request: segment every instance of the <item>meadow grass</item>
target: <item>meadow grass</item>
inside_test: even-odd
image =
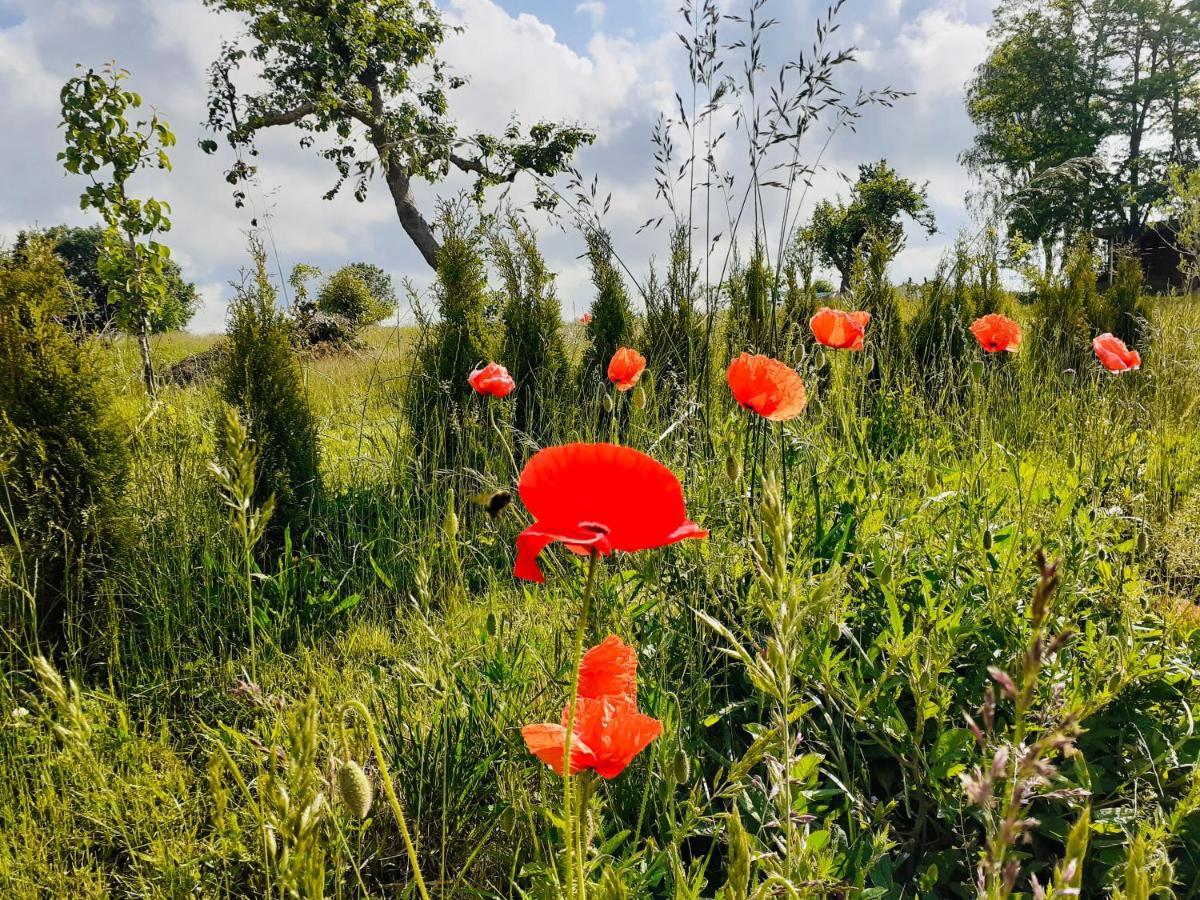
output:
[[[643,406],[625,394],[619,427],[604,415],[601,386],[559,409],[552,429],[565,440],[619,439],[669,464],[682,478],[690,516],[712,532],[707,540],[601,560],[588,642],[614,632],[640,649],[640,709],[662,720],[665,732],[616,780],[583,782],[584,863],[592,897],[994,897],[1010,860],[1063,896],[1196,896],[1200,889],[1196,610],[1200,460],[1200,303],[1172,298],[1154,303],[1144,369],[1119,377],[1036,364],[1031,354],[915,368],[882,356],[809,350],[800,363],[811,394],[805,415],[782,426],[758,421],[728,400],[723,383],[684,399],[646,375]],[[408,856],[366,735],[344,706],[358,700],[371,709],[426,883],[435,897],[562,897],[558,827],[561,780],[524,749],[520,726],[557,719],[567,693],[584,560],[556,549],[543,554],[544,586],[513,579],[514,536],[527,521],[519,502],[494,520],[470,496],[514,485],[531,442],[507,426],[501,401],[467,410],[474,446],[467,466],[432,468],[422,451],[440,436],[409,433],[401,413],[415,330],[371,329],[362,352],[307,361],[306,388],[320,427],[326,486],[306,532],[260,556],[252,579],[258,644],[251,657],[241,553],[209,470],[219,409],[212,386],[167,387],[153,408],[138,389],[137,348],[118,340],[109,348],[135,453],[122,514],[134,539],[107,563],[99,589],[106,617],[89,655],[65,652],[39,670],[32,646],[8,646],[0,699],[0,896],[416,896]],[[363,767],[379,795],[365,820],[337,799],[338,767],[351,759]],[[153,346],[160,367],[211,345],[212,339],[169,334]],[[1059,564],[1055,596],[1032,562],[1038,548]],[[1036,777],[996,760],[1037,747]],[[1013,802],[1033,824],[1006,836],[1002,812]],[[1052,656],[1036,642],[1069,633]],[[0,591],[23,589],[9,568]],[[998,867],[979,888],[989,853]],[[1026,699],[1006,696],[1003,675]]]

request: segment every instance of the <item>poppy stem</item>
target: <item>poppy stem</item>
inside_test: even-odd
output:
[[[578,849],[578,863],[576,869],[576,831],[579,824],[575,820],[573,781],[571,770],[571,753],[579,686],[579,673],[594,587],[599,554],[593,548],[590,553],[586,581],[582,597],[579,618],[577,626],[571,690],[568,707],[562,769],[564,798],[563,816],[566,857],[566,877],[569,888],[568,897],[586,900],[585,851],[581,844]]]

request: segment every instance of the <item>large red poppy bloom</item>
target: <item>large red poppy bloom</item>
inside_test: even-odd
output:
[[[589,312],[584,312],[580,318],[580,322],[585,325],[589,324],[592,320],[592,314]]]
[[[579,689],[572,732],[570,773],[575,774],[590,768],[606,779],[616,778],[652,740],[661,735],[662,725],[659,720],[638,712],[636,678],[637,659],[635,650],[612,635],[582,656],[579,672]],[[527,725],[521,730],[529,751],[562,775],[568,710],[564,709],[561,724],[544,723]]]
[[[561,542],[574,552],[608,555],[614,550],[631,552],[665,546],[685,539],[707,537],[707,532],[687,518],[681,484],[669,468],[635,449],[604,443],[576,443],[543,449],[531,458],[522,472],[518,487],[521,499],[535,521],[517,537],[516,577],[541,583],[544,579],[536,558],[551,542]]]
[[[738,358],[732,361],[727,370],[727,380],[735,399],[743,408],[747,408],[772,421],[784,421],[798,416],[804,409],[807,398],[804,382],[796,371],[780,361],[761,355],[753,355],[743,352]]]
[[[865,331],[871,317],[866,311],[849,312],[823,307],[810,319],[810,327],[815,338],[820,343],[831,348],[863,351]]]
[[[625,392],[631,390],[639,380],[646,367],[646,358],[636,350],[622,346],[614,354],[609,364],[607,371],[608,378],[616,387],[618,391]]]
[[[1103,366],[1110,372],[1119,373],[1139,369],[1141,364],[1140,352],[1129,349],[1124,342],[1110,333],[1105,333],[1096,337],[1092,343],[1095,354]]]
[[[471,387],[478,393],[482,395],[491,395],[501,398],[505,397],[515,389],[515,382],[505,367],[496,363],[492,362],[471,372],[468,376],[468,381]]]
[[[1018,323],[1002,315],[993,313],[978,319],[969,327],[982,348],[988,353],[1007,352],[1016,352],[1022,340],[1021,328]]]

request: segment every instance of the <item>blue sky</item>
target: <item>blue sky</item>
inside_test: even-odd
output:
[[[297,133],[275,132],[261,141],[260,182],[251,194],[252,210],[235,210],[222,175],[228,159],[203,155],[196,148],[205,114],[205,70],[225,40],[238,34],[237,19],[213,13],[198,0],[0,0],[0,165],[8,176],[0,193],[0,239],[32,225],[90,222],[78,208],[79,180],[65,176],[54,157],[61,147],[56,93],[77,62],[93,66],[113,58],[132,71],[132,85],[169,120],[178,136],[173,173],[142,178],[139,189],[171,202],[175,227],[167,240],[188,276],[200,286],[205,304],[192,327],[201,331],[220,330],[232,280],[246,260],[246,234],[252,214],[269,220],[281,270],[303,261],[331,270],[352,259],[373,262],[424,290],[431,275],[404,236],[383,185],[375,185],[364,205],[344,195],[331,202],[320,199],[335,179],[329,164],[297,146]],[[442,55],[471,83],[453,98],[452,109],[467,131],[501,129],[513,114],[528,122],[544,117],[577,121],[597,130],[599,141],[579,157],[579,167],[614,196],[609,221],[620,254],[640,276],[663,250],[662,234],[636,234],[637,224],[666,210],[654,197],[650,130],[660,111],[671,112],[673,92],[687,79],[682,50],[673,32],[683,25],[672,0],[442,0],[447,18],[466,29],[446,42]],[[963,84],[984,56],[993,0],[847,0],[839,37],[859,47],[859,64],[843,71],[846,87],[891,85],[915,93],[895,109],[870,111],[855,133],[840,132],[831,143],[805,206],[846,189],[839,173],[853,173],[860,163],[885,157],[903,174],[926,183],[941,231],[930,239],[915,233],[893,269],[896,279],[928,275],[969,219],[963,199],[972,185],[956,159],[973,134],[963,106]],[[567,315],[579,314],[592,299],[579,235],[534,217],[544,251],[558,276],[558,292]],[[782,22],[771,33],[767,54],[770,65],[811,42],[818,6],[805,0],[771,0],[767,9]],[[457,180],[417,191],[426,210],[466,184]],[[725,12],[742,11],[749,0],[721,0]],[[517,186],[511,198],[528,197],[528,186]]]

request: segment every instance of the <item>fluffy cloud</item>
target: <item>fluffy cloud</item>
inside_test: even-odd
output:
[[[285,130],[263,136],[259,183],[247,210],[235,210],[222,175],[228,158],[200,154],[195,142],[204,135],[206,67],[239,26],[235,17],[219,16],[194,0],[0,0],[0,116],[12,126],[0,132],[0,161],[11,177],[0,200],[0,238],[30,225],[89,221],[78,209],[79,179],[64,176],[59,166],[58,89],[79,61],[92,66],[114,58],[133,73],[131,84],[170,121],[179,138],[172,174],[146,173],[137,189],[171,202],[175,227],[168,240],[189,277],[202,286],[203,307],[192,328],[211,331],[223,322],[229,282],[245,262],[246,231],[253,217],[270,228],[270,246],[284,272],[299,260],[331,268],[353,258],[377,263],[397,277],[411,276],[419,286],[429,283],[429,272],[402,232],[383,184],[375,184],[365,205],[344,194],[331,202],[320,199],[335,177],[330,165],[297,146],[298,134]],[[613,194],[609,219],[619,248],[637,272],[663,250],[663,235],[636,234],[636,225],[665,211],[655,194],[649,132],[659,112],[673,113],[675,87],[686,79],[685,59],[675,34],[677,0],[641,0],[636,9],[588,0],[537,16],[521,12],[522,0],[446,0],[447,17],[467,30],[446,40],[444,58],[471,82],[451,100],[465,131],[501,129],[514,114],[526,124],[541,118],[579,122],[598,131],[598,144],[580,154],[580,169],[599,176],[601,194]],[[968,183],[954,159],[972,134],[961,101],[962,83],[985,52],[988,0],[892,0],[865,10],[846,7],[844,33],[855,33],[865,53],[851,78],[875,87],[887,80],[917,93],[897,110],[869,111],[856,133],[841,132],[831,142],[805,204],[846,189],[837,171],[854,171],[856,163],[885,156],[903,173],[928,182],[945,233],[930,240],[914,237],[912,249],[897,264],[898,277],[922,274],[965,217],[961,200]],[[579,235],[535,216],[567,313],[580,313],[591,298]],[[808,43],[816,8],[807,0],[777,0],[775,14],[785,21],[769,51],[776,58]],[[418,191],[425,208],[467,182],[463,178]],[[741,164],[731,138],[723,159],[732,166]],[[591,31],[579,38],[578,18],[587,18]],[[528,197],[528,185],[517,186],[511,197]],[[570,44],[552,25],[576,36]]]

